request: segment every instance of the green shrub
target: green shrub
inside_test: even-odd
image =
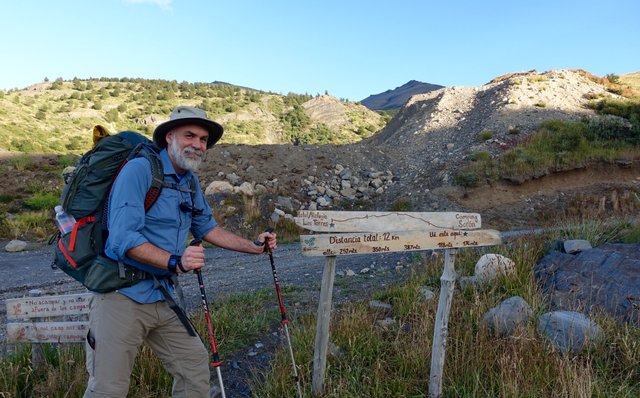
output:
[[[493,136],[493,131],[489,130],[483,130],[479,135],[479,139],[484,142],[492,138]]]
[[[460,186],[467,188],[476,187],[479,183],[479,177],[476,173],[472,172],[461,172],[455,176],[455,183]]]
[[[12,202],[15,198],[14,196],[7,194],[0,194],[0,203],[4,203],[4,204]]]
[[[57,160],[58,165],[59,165],[63,168],[70,166],[75,166],[78,160],[78,157],[74,155],[64,154],[65,155],[60,155]]]
[[[50,192],[37,194],[29,198],[24,201],[23,206],[24,207],[31,210],[40,210],[51,209],[58,204],[60,199],[59,195]]]
[[[21,154],[16,156],[11,159],[10,164],[17,170],[22,171],[31,169],[34,165],[34,161],[31,156],[30,156],[26,154]]]
[[[391,211],[402,212],[406,212],[411,211],[413,207],[412,203],[409,198],[402,197],[397,199],[396,200],[392,205]]]
[[[477,161],[486,160],[490,159],[491,155],[486,151],[480,151],[469,154],[468,159],[472,161]]]
[[[633,144],[640,144],[640,137],[635,133],[631,122],[621,117],[608,114],[589,119],[588,126],[588,131],[590,139],[595,140],[617,140]]]

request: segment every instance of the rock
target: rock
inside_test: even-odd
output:
[[[563,245],[564,251],[569,254],[575,254],[587,250],[592,249],[591,244],[586,240],[566,240]]]
[[[243,182],[240,186],[239,188],[239,192],[243,195],[248,197],[252,197],[256,194],[251,183],[247,182]]]
[[[293,199],[290,197],[282,196],[278,196],[276,201],[276,205],[281,208],[282,208],[289,212],[293,212],[294,210],[294,206]]]
[[[331,204],[331,200],[325,196],[320,196],[316,201],[317,205],[325,207],[325,206],[329,206]]]
[[[484,254],[478,261],[475,266],[475,275],[479,282],[488,282],[496,279],[501,275],[509,276],[515,274],[515,263],[510,259],[499,254]]]
[[[540,334],[545,336],[556,349],[563,353],[568,353],[575,354],[579,352],[588,345],[600,342],[604,337],[604,332],[601,327],[579,312],[569,311],[557,311],[544,314],[539,317],[539,325],[538,329]]]
[[[369,301],[369,308],[376,310],[389,311],[391,311],[393,307],[390,304],[386,303],[376,300],[373,300]]]
[[[523,327],[533,314],[533,310],[525,300],[519,296],[515,296],[505,300],[497,306],[489,310],[483,317],[481,323],[487,327],[495,335],[504,337],[513,335],[517,329]]]
[[[376,323],[377,326],[384,330],[388,330],[389,328],[395,324],[395,320],[392,318],[386,318],[382,320],[377,320]]]
[[[370,272],[370,268],[366,267],[364,269],[363,267],[360,271],[361,274],[366,274]]]
[[[556,251],[544,256],[534,267],[534,276],[539,283],[552,309],[579,311],[589,314],[604,313],[619,320],[640,326],[640,271],[640,244],[607,244],[575,254],[569,254]]]
[[[213,195],[217,193],[229,193],[233,192],[233,187],[229,182],[225,181],[213,181],[213,182],[209,184],[205,190],[205,194],[208,195]]]
[[[425,302],[431,301],[435,296],[435,293],[429,288],[425,287],[422,287],[420,290]]]
[[[354,271],[350,269],[349,269],[347,270],[346,271],[346,276],[350,276],[348,277],[354,276],[356,275]]]
[[[239,185],[242,180],[239,176],[234,173],[230,173],[226,175],[226,179],[233,185]]]
[[[19,240],[10,240],[4,248],[5,251],[10,252],[18,252],[23,251],[27,248],[27,243],[23,241]]]
[[[462,276],[458,278],[458,282],[460,286],[461,289],[474,288],[477,286],[478,282],[478,278],[475,276]]]

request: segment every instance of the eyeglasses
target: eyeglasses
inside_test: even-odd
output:
[[[190,204],[186,202],[181,202],[183,203],[180,203],[179,207],[182,212],[189,213],[189,212],[193,214],[194,215],[199,215],[203,213],[205,209],[199,209],[194,207]]]

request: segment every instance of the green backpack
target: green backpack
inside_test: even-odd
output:
[[[159,197],[164,184],[164,175],[158,148],[147,138],[137,132],[125,131],[100,139],[95,146],[80,159],[73,174],[63,190],[61,197],[61,204],[64,210],[77,220],[71,232],[58,236],[53,267],[57,267],[80,282],[91,291],[105,293],[121,288],[131,286],[145,278],[144,273],[132,267],[124,266],[102,255],[108,234],[106,215],[110,190],[113,182],[121,169],[128,160],[139,157],[145,157],[151,163],[152,185],[146,195],[144,206],[147,212]]]

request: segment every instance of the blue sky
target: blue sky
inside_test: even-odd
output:
[[[399,0],[393,1],[325,0],[321,1],[259,0],[10,0],[0,3],[0,34],[2,38],[0,70],[0,89],[22,88],[48,78],[131,77],[196,82],[220,81],[285,94],[289,92],[314,94],[327,92],[337,97],[357,101],[414,80],[450,86],[479,86],[502,74],[534,69],[541,72],[552,69],[581,68],[600,76],[640,71],[640,0],[536,0],[475,0],[461,1]]]

